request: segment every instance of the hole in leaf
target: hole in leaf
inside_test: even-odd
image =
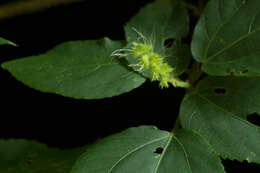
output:
[[[162,154],[163,150],[163,148],[162,147],[157,147],[159,148],[155,148],[157,149],[153,152],[157,154]]]
[[[213,91],[217,94],[226,94],[226,89],[222,88],[217,88]]]
[[[184,81],[188,79],[188,73],[185,72],[183,73],[179,76],[180,79]]]
[[[32,159],[28,159],[27,162],[28,165],[31,165],[32,163]]]
[[[164,47],[166,48],[170,48],[175,40],[176,39],[171,38],[170,39],[166,39],[164,42]]]
[[[258,113],[254,112],[254,113],[247,115],[247,120],[253,124],[256,124],[254,125],[260,126],[260,115]]]
[[[215,91],[214,92],[217,94],[226,94],[227,90],[226,92],[226,89],[222,88],[217,88],[213,90]]]
[[[246,69],[241,72],[242,73],[248,73],[248,69]]]
[[[34,159],[38,157],[40,155],[36,154],[33,154],[29,156],[27,160],[27,164],[30,165],[32,164],[33,160]]]

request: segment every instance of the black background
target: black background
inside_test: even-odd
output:
[[[17,81],[7,72],[1,69],[0,71],[0,138],[23,138],[35,140],[46,143],[50,146],[62,148],[71,148],[85,145],[113,133],[121,131],[129,127],[141,125],[154,125],[161,129],[170,130],[178,113],[181,100],[186,92],[182,89],[170,88],[166,90],[161,90],[156,83],[147,82],[139,88],[135,89],[128,93],[116,97],[98,100],[77,100],[47,93],[42,93],[28,87]],[[20,47],[4,46],[0,46],[0,63],[9,60],[43,53],[60,43],[71,40],[78,40],[97,39],[107,36],[115,40],[120,40],[124,39],[123,25],[143,6],[153,0],[126,0],[119,2],[111,0],[91,0],[69,5],[64,5],[35,13],[7,19],[0,21],[0,36],[4,37],[16,43]],[[260,166],[252,163],[223,160],[227,172],[231,173],[239,171],[256,173],[260,171]],[[192,18],[192,26],[197,21]]]

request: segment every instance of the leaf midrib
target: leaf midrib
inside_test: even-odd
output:
[[[169,138],[165,147],[164,148],[164,149],[161,155],[160,156],[160,157],[154,169],[153,173],[157,173],[158,169],[162,159],[163,159],[164,155],[165,155],[166,151],[167,150],[169,145],[170,145],[171,141],[172,141],[173,135],[172,136],[170,133]]]
[[[251,31],[252,23],[250,24],[249,29],[250,32],[248,32],[244,35],[243,35],[236,40],[231,43],[227,46],[221,49],[211,56],[207,58],[208,51],[210,47],[213,40],[215,40],[216,37],[225,24],[227,24],[238,11],[239,13],[239,11],[243,5],[242,3],[232,14],[232,15],[217,28],[216,32],[213,36],[209,41],[208,45],[204,54],[205,60],[203,63],[207,63],[211,60],[215,58],[217,56],[221,54],[227,50],[232,47],[237,43],[248,37],[253,34],[258,33],[256,32],[260,31],[260,27],[257,28],[253,31]],[[256,13],[253,17],[254,20],[256,16],[260,11],[259,9]],[[252,21],[254,21],[253,19]]]
[[[173,138],[177,141],[176,142],[181,146],[181,150],[182,149],[185,156],[186,161],[190,172],[191,173],[193,172],[191,168],[190,163],[188,157],[188,155],[186,151],[184,146],[179,139],[172,134],[170,132],[170,136],[168,141],[167,142],[166,146],[164,148],[163,152],[160,157],[159,161],[158,161],[156,166],[153,172],[153,173],[157,173],[158,169],[160,165],[161,161],[163,158]]]
[[[208,52],[208,51],[212,42],[216,37],[220,31],[223,26],[230,21],[235,14],[240,10],[243,5],[242,4],[235,10],[234,11],[230,17],[230,18],[225,21],[217,28],[216,32],[213,36],[209,41],[207,48],[206,46],[206,52],[205,50],[204,56],[206,59]],[[219,2],[218,5],[219,7]],[[207,58],[206,61],[208,60]]]
[[[243,122],[244,123],[248,124],[248,125],[257,129],[260,129],[260,127],[257,126],[247,121],[246,121],[233,113],[221,107],[212,101],[202,95],[198,92],[195,92],[197,93],[193,93],[195,94],[201,98],[202,99],[209,103],[211,105],[215,107],[219,110],[220,110],[225,113],[231,115],[232,118],[233,116],[233,118]]]
[[[182,149],[184,153],[186,161],[188,165],[190,173],[193,173],[190,163],[190,162],[188,158],[189,158],[188,155],[187,151],[185,149],[184,145],[182,143],[177,137],[173,136],[177,142],[178,142]]]
[[[251,35],[252,35],[258,32],[259,30],[260,32],[260,27],[259,27],[257,28],[253,31],[244,35],[243,35],[236,40],[234,41],[230,44],[220,50],[213,55],[207,58],[207,60],[203,63],[206,63],[211,60],[215,58],[217,56],[221,54],[235,45],[237,45],[235,44],[245,39]]]

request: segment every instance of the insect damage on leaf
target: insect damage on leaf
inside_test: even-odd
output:
[[[247,120],[253,124],[254,124],[260,127],[260,114],[256,112],[252,113],[248,115],[247,115],[246,119],[247,117]]]
[[[158,147],[159,148],[155,148],[157,149],[153,152],[157,154],[162,154],[164,149],[162,147]]]
[[[133,67],[137,67],[137,71],[141,72],[142,71],[149,70],[149,77],[151,81],[160,81],[159,86],[162,88],[167,88],[169,87],[169,83],[173,85],[175,87],[180,87],[187,88],[189,87],[189,83],[184,81],[182,81],[173,73],[174,69],[174,68],[170,66],[167,62],[164,62],[164,56],[154,52],[154,47],[152,41],[147,39],[144,35],[133,28],[138,34],[143,41],[144,42],[133,42],[131,43],[131,47],[127,49],[121,49],[115,50],[112,54],[112,56],[124,57],[129,56],[132,58],[139,60],[137,64],[130,64],[129,66]]]

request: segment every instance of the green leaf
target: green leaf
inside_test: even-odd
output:
[[[2,67],[10,72],[14,77],[31,87],[39,90],[45,92],[57,93],[62,95],[76,98],[93,99],[109,97],[121,94],[129,91],[141,85],[146,80],[135,72],[132,71],[125,67],[123,63],[118,59],[110,56],[113,51],[122,47],[122,43],[118,41],[112,41],[106,37],[105,39],[99,40],[76,41],[64,43],[43,55],[19,59],[4,63]]]
[[[192,53],[195,59],[200,62],[203,63],[202,68],[203,71],[211,75],[222,75],[251,76],[260,76],[260,70],[259,68],[260,64],[260,0],[210,0],[195,29],[192,42]]]
[[[165,50],[167,56],[165,58],[168,64],[174,67],[174,74],[178,76],[179,75],[186,71],[187,71],[188,68],[190,64],[191,58],[190,48],[188,45],[182,44],[180,40],[177,40],[173,42],[173,45]]]
[[[162,131],[150,126],[142,126],[140,127],[127,129],[121,133],[113,135],[104,139],[96,144],[88,148],[85,153],[81,156],[72,169],[71,173],[106,173],[110,172],[117,173],[173,173],[171,172],[180,173],[223,173],[224,171],[219,158],[214,154],[210,147],[205,141],[205,140],[198,135],[190,131],[182,130],[177,131],[175,136],[171,133],[164,131]]]
[[[80,148],[71,150],[60,150],[52,148],[48,148],[47,146],[37,142],[28,141],[24,140],[0,140],[0,172],[3,173],[68,173],[70,170],[76,159],[84,150]]]
[[[0,37],[0,45],[4,45],[7,44],[11,45],[16,46],[16,44],[10,41]]]
[[[132,43],[134,41],[138,42],[144,40],[140,40],[140,35],[136,31],[142,34],[148,40],[146,41],[151,41],[154,45],[155,51],[161,52],[164,48],[164,41],[168,39],[179,38],[184,36],[188,34],[189,28],[189,18],[187,12],[180,4],[178,0],[159,0],[147,5],[145,8],[141,9],[139,13],[130,20],[124,27],[125,31],[126,39],[128,43]]]
[[[253,162],[260,163],[260,127],[247,120],[247,116],[256,113],[260,114],[260,81],[258,77],[247,77],[249,78],[241,77],[207,77],[199,83],[196,90],[186,95],[181,106],[180,115],[181,124],[185,128],[191,129],[196,131],[206,138],[216,151],[219,154],[223,157],[233,159],[241,160],[246,160],[249,162]]]

